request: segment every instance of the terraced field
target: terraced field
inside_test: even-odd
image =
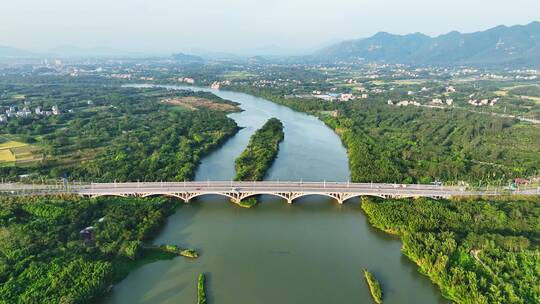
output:
[[[41,160],[42,156],[38,147],[34,146],[24,143],[12,140],[8,140],[0,143],[0,163],[1,165],[13,163],[22,164]]]

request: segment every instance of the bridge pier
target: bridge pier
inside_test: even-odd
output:
[[[327,193],[327,195],[335,199],[340,205],[344,203],[344,200],[347,199],[343,197],[346,196],[342,193]]]

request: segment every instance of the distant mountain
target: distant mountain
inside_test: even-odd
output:
[[[201,63],[205,61],[205,59],[201,57],[194,55],[187,54],[181,53],[177,53],[172,55],[173,59],[174,59],[179,62],[184,63]]]
[[[435,37],[430,37],[420,33],[405,35],[398,35],[382,32],[368,38],[345,41],[325,48],[315,53],[312,58],[319,60],[344,60],[363,59],[367,61],[377,61],[397,63],[424,64],[527,64],[540,65],[540,22],[534,22],[527,25],[519,25],[510,27],[500,26],[485,31],[463,34],[455,31]]]
[[[88,58],[89,57],[139,57],[144,55],[134,52],[129,52],[103,47],[86,48],[82,48],[77,46],[67,45],[57,47],[46,52],[48,55],[60,57]]]
[[[0,57],[28,57],[33,55],[33,53],[29,52],[30,51],[22,50],[17,48],[5,46],[0,46]]]

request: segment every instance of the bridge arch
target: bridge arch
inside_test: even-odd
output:
[[[259,195],[268,195],[281,198],[288,202],[290,199],[290,198],[284,195],[279,193],[269,192],[253,192],[255,193],[250,193],[244,196],[242,196],[242,200],[245,199]]]
[[[301,193],[297,195],[293,198],[292,197],[291,202],[297,199],[309,196],[323,196],[331,198],[337,202],[341,204],[342,203],[340,199],[339,198],[328,193],[320,192],[322,193]]]
[[[224,192],[205,192],[203,193],[197,193],[190,195],[187,199],[187,201],[190,201],[192,199],[203,196],[210,195],[215,195],[229,198],[233,200],[234,200],[238,199],[228,193]]]
[[[142,195],[141,196],[142,198],[153,197],[163,196],[177,198],[182,200],[185,202],[186,202],[186,198],[176,194],[172,193],[150,193]]]
[[[344,202],[351,199],[361,197],[375,197],[379,198],[386,199],[387,197],[383,195],[373,194],[357,193],[359,194],[353,194],[349,196],[347,196],[343,199],[343,203]]]
[[[92,198],[105,197],[120,197],[125,198],[129,196],[124,194],[123,194],[105,193],[104,194],[86,195],[84,195]]]

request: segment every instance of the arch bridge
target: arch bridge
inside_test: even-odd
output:
[[[456,187],[447,187],[434,185],[416,184],[351,183],[347,182],[317,182],[277,181],[243,182],[229,181],[209,181],[205,182],[152,182],[120,183],[94,183],[80,187],[76,192],[81,195],[94,197],[103,196],[116,196],[127,197],[131,196],[144,197],[163,195],[177,198],[186,202],[203,195],[220,195],[230,198],[233,202],[238,203],[245,199],[259,195],[271,195],[280,197],[292,205],[294,200],[305,196],[316,195],[326,196],[334,199],[341,204],[349,199],[362,196],[371,196],[385,198],[416,198],[420,197],[441,198],[448,198],[452,196],[475,195],[481,195],[475,192],[467,192],[463,189]]]

